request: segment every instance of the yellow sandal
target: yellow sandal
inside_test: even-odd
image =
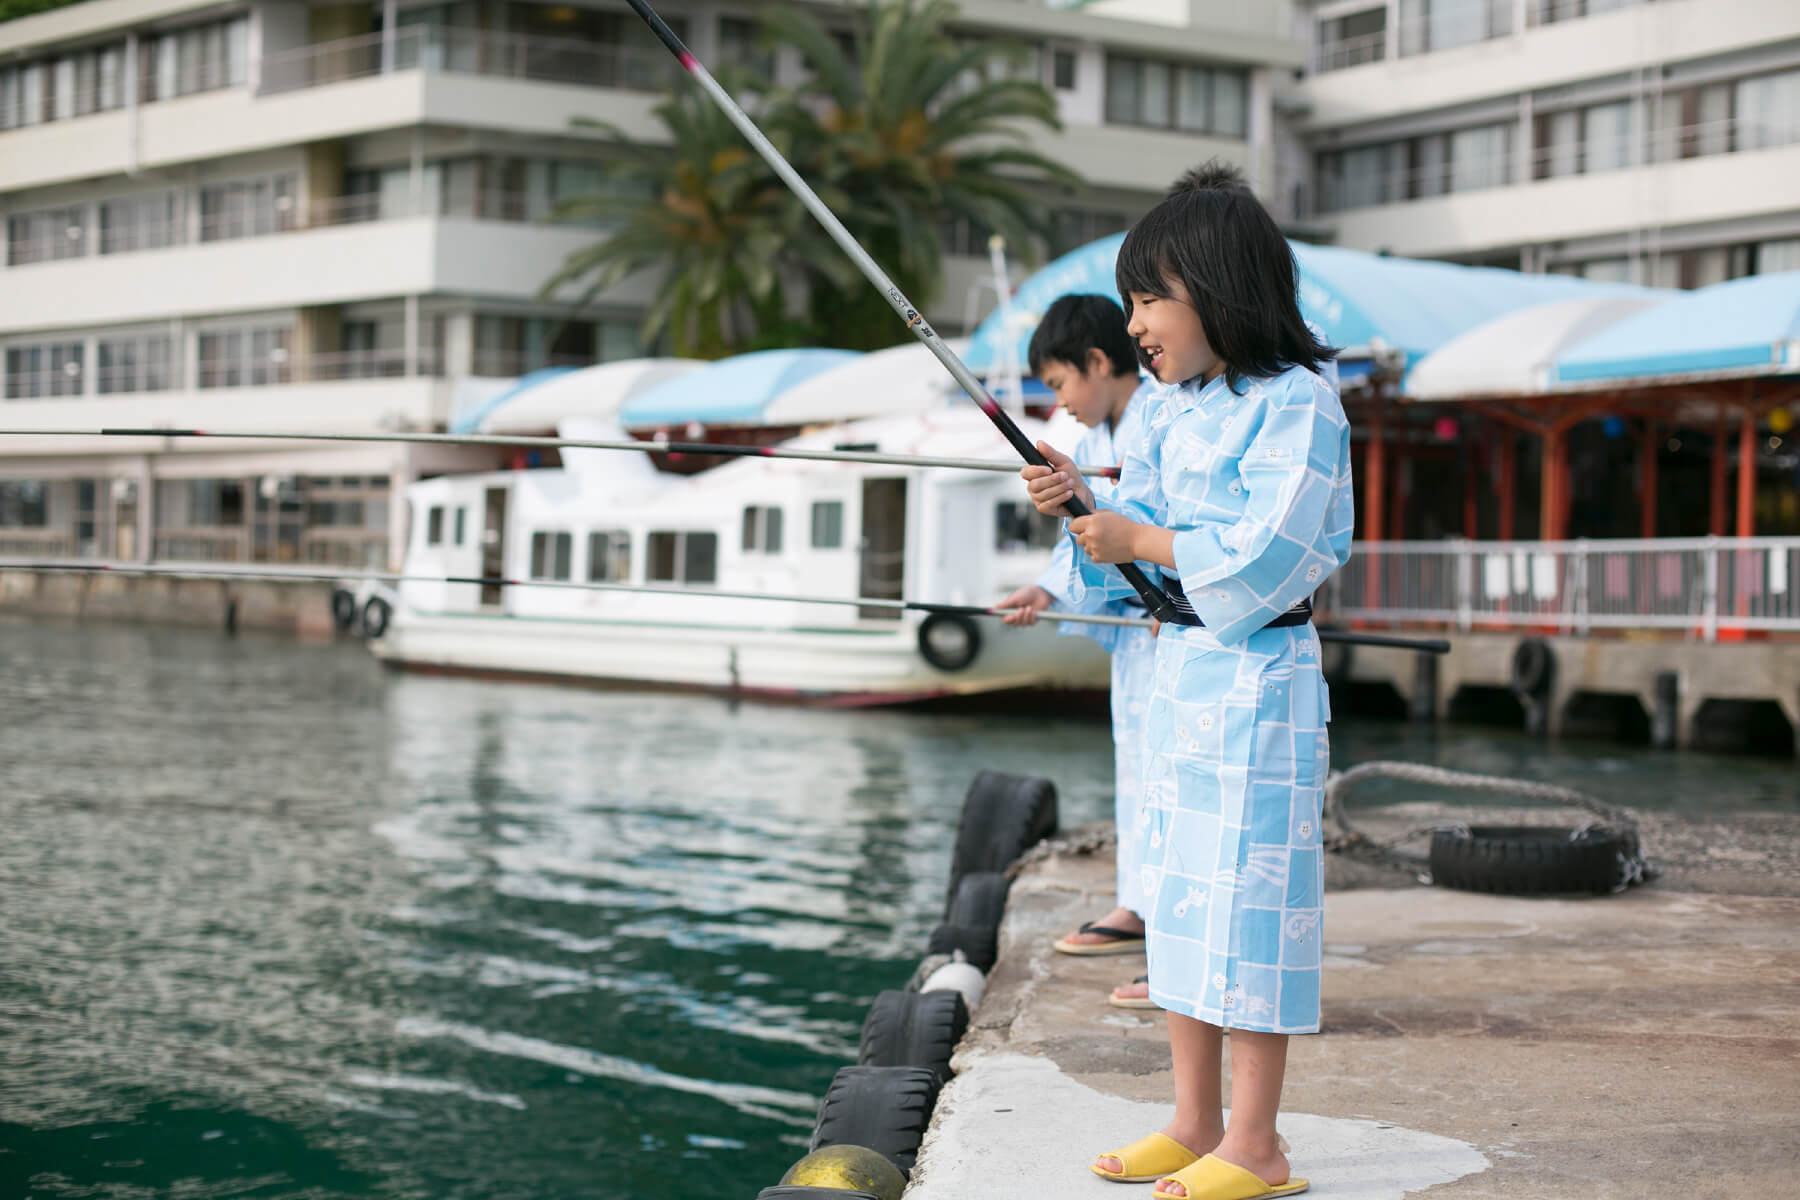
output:
[[[1155,1132],[1122,1149],[1104,1152],[1096,1157],[1115,1157],[1121,1162],[1123,1170],[1116,1173],[1103,1170],[1096,1162],[1089,1167],[1093,1173],[1105,1179],[1125,1183],[1153,1182],[1172,1175],[1198,1160],[1200,1156],[1160,1132]]]
[[[1270,1185],[1251,1171],[1209,1153],[1183,1169],[1163,1177],[1182,1184],[1185,1193],[1180,1196],[1164,1191],[1161,1178],[1152,1193],[1153,1200],[1265,1200],[1269,1198],[1293,1196],[1309,1189],[1309,1181],[1292,1177],[1283,1184]]]

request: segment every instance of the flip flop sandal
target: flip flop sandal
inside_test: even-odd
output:
[[[1105,1171],[1095,1163],[1090,1165],[1091,1171],[1102,1178],[1121,1183],[1153,1182],[1165,1178],[1197,1161],[1199,1156],[1160,1132],[1155,1132],[1121,1149],[1104,1152],[1096,1157],[1115,1157],[1122,1163],[1124,1169],[1117,1173]]]
[[[1062,938],[1053,943],[1053,948],[1058,952],[1078,956],[1106,956],[1133,953],[1143,949],[1145,942],[1144,936],[1094,922],[1087,922],[1080,927],[1078,934],[1097,934],[1109,939],[1099,943],[1081,943]]]
[[[1291,1196],[1307,1191],[1310,1185],[1306,1179],[1292,1178],[1280,1185],[1271,1185],[1249,1170],[1209,1154],[1184,1168],[1160,1180],[1152,1193],[1153,1200],[1262,1200],[1266,1198]],[[1162,1183],[1165,1179],[1180,1183],[1184,1189],[1184,1196],[1163,1190]]]
[[[1124,1009],[1156,1009],[1160,1007],[1147,996],[1140,998],[1135,997],[1125,998],[1118,996],[1115,989],[1108,997],[1108,1005]],[[1144,984],[1148,982],[1148,976],[1140,976],[1133,980],[1133,984]]]

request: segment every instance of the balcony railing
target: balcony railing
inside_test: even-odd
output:
[[[1765,537],[1498,543],[1473,541],[1358,543],[1349,564],[1329,580],[1317,603],[1330,619],[1381,624],[1438,625],[1465,630],[1480,628],[1542,628],[1578,634],[1607,629],[1673,630],[1715,641],[1721,630],[1800,633],[1800,538]]]
[[[659,93],[676,77],[670,56],[647,47],[466,29],[416,27],[396,30],[390,46],[382,35],[370,35],[303,47],[263,58],[258,91],[263,94],[285,92],[405,70],[443,71]]]
[[[435,346],[420,346],[409,367],[407,351],[399,348],[355,350],[295,356],[278,349],[258,358],[248,355],[203,359],[195,363],[198,386],[204,389],[271,386],[301,382],[322,382],[415,376],[436,377],[444,374],[443,356]],[[128,364],[93,372],[98,391],[89,393],[81,364],[65,364],[63,368],[6,373],[0,392],[4,402],[38,402],[177,390],[183,389],[180,366],[161,361],[153,366]],[[532,366],[563,365],[559,362],[533,362]],[[590,366],[592,357],[569,361]]]

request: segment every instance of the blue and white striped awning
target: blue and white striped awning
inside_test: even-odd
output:
[[[1551,383],[1560,388],[1628,385],[1641,386],[1722,378],[1800,374],[1800,270],[1739,279],[1675,295],[1662,303],[1617,322],[1567,349],[1554,363]]]

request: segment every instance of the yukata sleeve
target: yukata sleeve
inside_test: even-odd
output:
[[[1239,643],[1316,590],[1326,577],[1348,559],[1350,533],[1349,426],[1335,389],[1327,381],[1300,367],[1266,383],[1260,424],[1248,443],[1238,466],[1247,501],[1243,515],[1231,525],[1209,525],[1175,535],[1173,546],[1177,574],[1201,622],[1223,643]]]
[[[1155,416],[1164,398],[1159,392],[1142,400],[1145,410],[1136,427],[1137,433],[1121,446],[1120,481],[1110,497],[1096,496],[1095,509],[1116,512],[1138,523],[1166,525],[1167,506],[1162,493],[1160,459],[1156,442],[1160,426]],[[1126,581],[1116,565],[1095,563],[1079,547],[1065,525],[1064,541],[1072,547],[1069,595],[1074,604],[1088,603],[1090,596],[1096,601],[1118,601],[1137,597],[1136,590]],[[1152,563],[1140,561],[1136,565],[1153,581],[1159,578],[1162,568]]]

